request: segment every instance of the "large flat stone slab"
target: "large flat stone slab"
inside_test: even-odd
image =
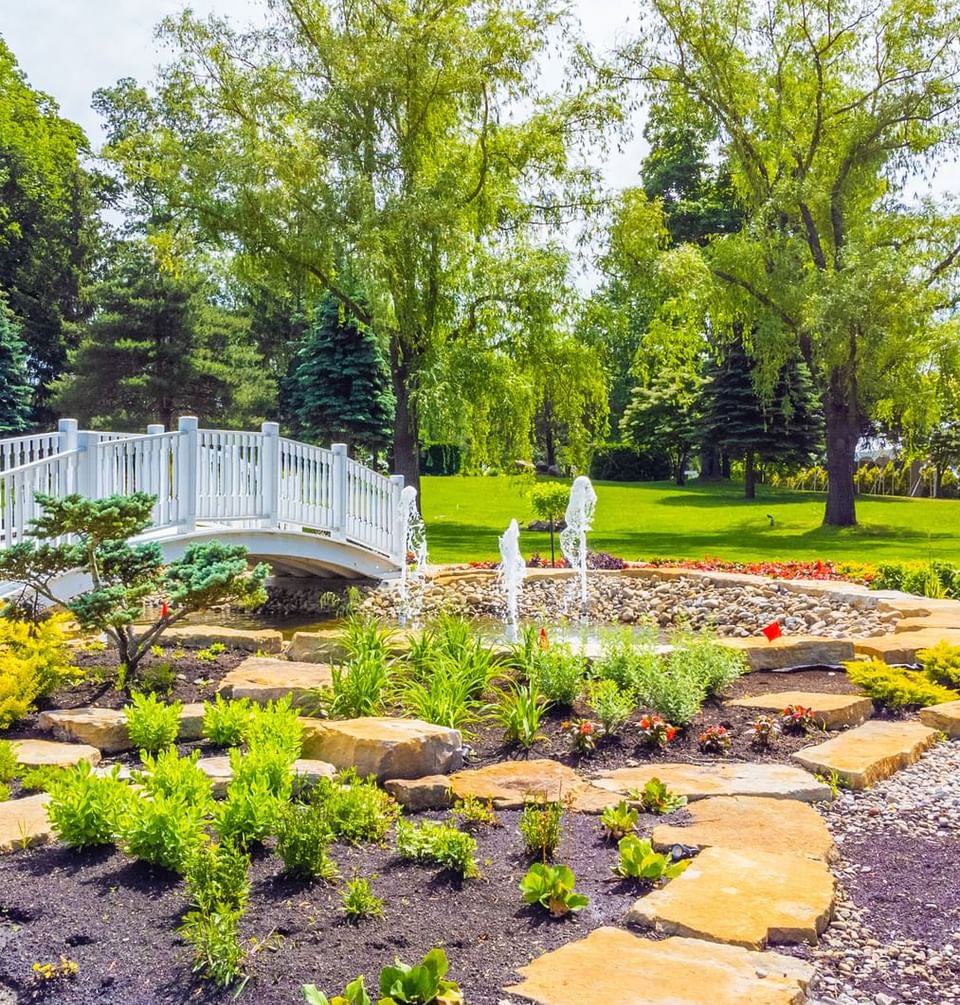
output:
[[[737,849],[747,844],[751,849],[778,854],[797,854],[829,862],[835,855],[834,840],[821,815],[809,804],[796,800],[755,797],[713,797],[690,803],[686,809],[691,821],[687,826],[660,824],[653,829],[652,840],[656,848],[667,849],[678,844],[699,849],[718,847]]]
[[[926,630],[960,630],[960,603],[955,612],[930,614],[924,617],[911,617],[903,618],[896,623],[894,631],[898,633]]]
[[[928,707],[920,710],[919,715],[921,722],[932,729],[942,732],[951,738],[960,738],[960,699]]]
[[[48,766],[71,767],[85,760],[95,767],[101,760],[101,753],[95,746],[79,743],[70,743],[33,739],[12,742],[14,756],[19,764],[26,768],[32,768]]]
[[[627,922],[665,934],[687,936],[759,950],[768,944],[816,943],[833,916],[836,883],[824,862],[797,855],[712,847],[701,852],[680,876],[636,901],[628,914]]]
[[[518,984],[505,988],[505,992],[545,1005],[703,1005],[801,1005],[806,1001],[805,990],[813,976],[813,967],[803,961],[772,952],[757,953],[736,947],[677,937],[656,941],[640,938],[621,929],[602,926],[583,938],[542,956],[518,970],[524,979]]]
[[[922,753],[938,741],[938,731],[916,721],[891,721],[874,720],[815,746],[802,749],[791,756],[809,770],[826,776],[836,772],[843,784],[852,789],[865,789],[918,760]]]
[[[249,699],[260,704],[290,696],[295,707],[309,705],[316,700],[316,692],[330,688],[332,684],[332,672],[330,664],[287,660],[256,656],[251,656],[225,675],[217,689],[228,699]]]
[[[726,647],[743,653],[751,670],[776,670],[804,666],[837,665],[854,657],[854,645],[851,640],[837,639],[803,635],[785,635],[770,642],[765,638],[723,639],[722,644]]]
[[[811,709],[824,729],[833,730],[858,725],[870,717],[873,712],[873,701],[866,696],[853,694],[839,694],[799,691],[784,691],[730,700],[725,703],[730,706],[780,713],[788,706],[803,706]]]
[[[757,796],[778,799],[794,799],[806,802],[813,802],[831,798],[830,787],[813,779],[806,771],[777,763],[764,764],[729,762],[724,763],[694,764],[666,762],[614,770],[592,779],[593,786],[624,795],[633,789],[642,789],[651,778],[657,777],[672,790],[692,801],[713,796]]]
[[[375,775],[379,781],[398,778],[416,778],[428,775],[443,774],[460,769],[463,760],[462,739],[459,731],[413,719],[382,717],[365,717],[345,720],[300,719],[304,727],[302,754],[304,758],[327,761],[339,769],[355,767],[361,776]]]
[[[281,653],[283,645],[283,638],[280,631],[269,629],[235,629],[217,626],[203,625],[178,625],[165,630],[161,637],[164,644],[175,644],[187,648],[207,648],[213,644],[218,643],[231,648],[237,648],[254,653]]]
[[[300,661],[312,663],[339,663],[345,661],[348,655],[342,640],[344,635],[341,630],[333,628],[309,632],[297,632],[293,635],[286,655],[292,661]],[[388,649],[391,655],[403,655],[409,651],[410,641],[421,634],[418,630],[408,629],[392,631],[388,641]]]
[[[573,797],[589,787],[573,769],[550,758],[499,762],[477,769],[456,772],[449,777],[449,786],[454,798],[463,799],[471,796],[486,800],[492,800],[496,808],[503,809],[521,808],[527,801],[546,801],[557,802]]]
[[[74,709],[45,711],[40,714],[38,721],[39,728],[51,732],[58,739],[92,745],[104,753],[115,753],[132,749],[127,726],[126,716],[123,710],[87,706]],[[197,740],[202,738],[204,703],[188,703],[181,708],[179,740]]]
[[[217,755],[198,759],[197,766],[211,779],[213,798],[225,798],[229,784],[233,779],[233,773],[228,755]],[[315,784],[321,778],[333,778],[337,772],[333,765],[323,761],[308,759],[297,759],[293,765],[294,777],[304,786],[309,787]]]
[[[46,843],[54,839],[54,834],[46,812],[46,805],[50,798],[47,792],[31,796],[0,803],[0,853],[12,852],[23,848]]]
[[[919,630],[899,632],[893,634],[856,640],[854,646],[857,655],[880,659],[890,664],[917,663],[917,651],[935,646],[942,641],[952,645],[960,645],[960,629],[945,628],[941,629],[924,628]]]

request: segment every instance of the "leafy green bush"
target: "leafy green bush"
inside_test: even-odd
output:
[[[613,868],[614,874],[621,877],[641,880],[651,884],[675,878],[681,874],[689,864],[689,860],[674,862],[671,856],[654,851],[649,839],[642,839],[635,835],[627,835],[618,843],[619,861]]]
[[[601,643],[601,651],[592,668],[593,674],[597,679],[613,681],[622,693],[634,694],[637,690],[639,683],[659,667],[656,649],[658,642],[658,631],[654,625],[642,626],[637,634],[630,628],[606,632]]]
[[[243,976],[246,952],[239,936],[239,924],[243,911],[225,904],[217,904],[210,910],[195,910],[185,914],[178,933],[194,948],[193,971],[218,986],[227,987]]]
[[[555,643],[547,649],[536,649],[534,657],[526,669],[530,685],[550,703],[561,708],[569,708],[574,704],[583,689],[586,671],[586,661],[584,656],[575,654],[567,644]]]
[[[625,691],[612,679],[591,680],[587,687],[587,706],[595,715],[605,734],[610,736],[618,734],[627,723],[636,705],[635,696],[629,691]]]
[[[503,728],[505,742],[509,744],[515,743],[527,750],[544,737],[539,728],[546,709],[546,703],[531,685],[520,685],[502,692],[498,703],[490,708],[492,716]]]
[[[672,470],[671,463],[667,453],[656,449],[641,449],[626,443],[610,442],[594,446],[590,464],[589,474],[592,480],[623,482],[658,481],[670,478]]]
[[[695,635],[685,632],[679,632],[671,639],[673,650],[666,658],[669,672],[696,680],[707,698],[718,695],[747,671],[747,663],[742,653],[724,646],[710,633]]]
[[[934,598],[951,597],[960,597],[960,568],[943,562],[908,562],[906,563],[882,563],[878,565],[870,582],[871,589],[882,590],[898,590],[912,594]]]
[[[28,769],[24,769],[19,776],[20,787],[23,792],[49,792],[69,768],[65,766],[49,765],[43,765]]]
[[[283,861],[286,873],[297,878],[331,880],[338,876],[337,867],[327,852],[332,836],[327,824],[322,805],[287,804],[278,812],[275,827],[277,839],[277,852]]]
[[[606,836],[613,840],[619,840],[628,834],[635,832],[639,819],[639,811],[634,808],[625,800],[621,800],[618,804],[605,807],[600,816],[600,823],[606,832]]]
[[[575,877],[572,870],[562,865],[554,866],[538,863],[531,866],[519,885],[524,901],[529,904],[540,904],[555,918],[563,917],[572,912],[577,912],[588,905],[589,899],[586,895],[575,893]]]
[[[253,706],[249,699],[226,700],[218,693],[213,702],[204,702],[203,735],[217,746],[231,747],[240,745],[246,738],[253,715]]]
[[[365,878],[356,877],[347,881],[341,895],[341,904],[345,914],[350,921],[357,922],[366,918],[378,918],[383,915],[384,900],[374,894],[369,881]]]
[[[4,740],[0,740],[0,783],[8,782],[14,779],[18,773],[18,763],[15,756],[12,743]]]
[[[180,757],[175,747],[171,746],[160,752],[154,757],[144,751],[141,755],[142,770],[133,772],[134,781],[141,785],[146,793],[151,796],[160,795],[178,797],[185,802],[197,804],[207,812],[212,798],[212,780],[198,765],[200,750],[195,750],[189,756]]]
[[[79,848],[114,844],[131,804],[136,797],[128,784],[119,779],[119,766],[115,767],[109,776],[97,776],[88,761],[81,761],[78,765],[65,771],[51,788],[47,811],[54,832],[59,840],[70,847]]]
[[[13,722],[26,716],[32,711],[37,699],[51,692],[78,672],[71,665],[69,651],[66,646],[66,629],[69,619],[67,615],[55,614],[37,623],[14,619],[5,608],[0,618],[0,730],[7,729]]]
[[[935,646],[917,651],[917,658],[922,665],[927,676],[934,682],[949,688],[960,688],[960,646],[954,646],[942,641]]]
[[[960,699],[960,693],[933,682],[921,671],[913,671],[891,666],[880,660],[867,660],[844,663],[849,680],[873,699],[895,709],[929,706]]]
[[[400,818],[396,824],[396,845],[398,854],[402,859],[424,862],[435,862],[444,868],[458,873],[466,879],[478,876],[479,872],[475,858],[477,843],[471,835],[453,826],[428,820],[418,826]]]
[[[285,798],[276,795],[268,779],[259,776],[233,780],[228,787],[226,798],[214,808],[214,827],[221,842],[230,843],[244,851],[262,842],[273,832],[277,819],[287,802]]]
[[[194,906],[202,912],[214,912],[221,904],[243,911],[249,898],[250,884],[248,873],[250,862],[249,856],[229,842],[207,843],[199,845],[187,862],[184,875],[186,886]]]
[[[675,811],[686,805],[688,798],[672,791],[658,777],[652,777],[636,795],[644,811],[658,815],[665,815]]]
[[[183,706],[181,702],[166,703],[154,694],[133,693],[131,697],[131,703],[124,708],[130,741],[135,749],[154,753],[174,743],[179,735],[180,725],[180,716]]]
[[[474,650],[456,655],[441,651],[434,652],[419,665],[411,665],[398,687],[398,699],[405,712],[425,721],[461,730],[479,720],[483,706],[482,697],[494,673],[495,667],[490,652],[479,645]]]
[[[235,785],[239,787],[255,782],[262,785],[271,795],[284,802],[291,798],[294,782],[293,764],[295,759],[290,757],[289,751],[266,745],[249,748],[245,754],[239,748],[231,748],[229,754],[232,776],[231,787]]]
[[[302,748],[303,728],[298,711],[292,704],[292,698],[288,695],[281,699],[269,702],[265,706],[253,705],[245,739],[250,751],[268,749],[283,755],[291,764],[300,757]]]
[[[152,795],[144,793],[130,802],[120,827],[120,836],[125,851],[140,860],[163,867],[177,873],[185,872],[189,861],[206,840],[207,804],[188,802],[180,794],[170,795],[158,791]]]
[[[564,806],[559,802],[548,802],[538,803],[530,802],[525,805],[518,822],[518,827],[528,855],[547,861],[555,854],[562,836]]]
[[[321,778],[310,794],[311,802],[322,809],[326,825],[335,837],[356,844],[363,842],[383,843],[400,813],[400,806],[390,795],[377,786],[375,776],[364,780],[358,777],[355,769],[341,773],[337,780]]]

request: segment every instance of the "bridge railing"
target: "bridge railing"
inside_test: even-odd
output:
[[[404,545],[400,538],[399,508],[403,479],[380,474],[348,458],[346,445],[335,444],[331,450],[280,437],[277,423],[264,423],[260,432],[199,429],[195,417],[181,417],[177,431],[166,432],[161,425],[149,426],[146,435],[79,431],[75,420],[61,420],[58,433],[0,441],[0,458],[34,458],[28,463],[0,468],[0,545],[7,546],[23,538],[28,522],[39,514],[34,492],[63,495],[74,491],[91,498],[142,491],[157,496],[152,516],[153,529],[189,533],[199,524],[222,524],[237,528],[282,528],[324,534],[402,562]]]

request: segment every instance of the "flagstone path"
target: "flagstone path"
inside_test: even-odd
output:
[[[871,717],[874,708],[872,699],[863,695],[808,692],[802,691],[784,691],[730,700],[724,704],[734,707],[755,709],[759,712],[779,713],[790,706],[800,706],[811,709],[817,722],[828,731],[858,725]]]

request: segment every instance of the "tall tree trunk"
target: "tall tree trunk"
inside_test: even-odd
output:
[[[722,477],[720,449],[715,446],[707,446],[701,449],[700,458],[700,479],[717,479]]]
[[[855,465],[855,453],[860,434],[860,424],[855,395],[843,370],[836,368],[831,374],[829,388],[825,395],[827,471],[828,477],[827,495],[824,519],[824,525],[844,527],[856,525],[854,473]]]
[[[676,457],[674,471],[674,481],[677,486],[685,486],[685,473],[688,457],[688,452],[682,452]]]
[[[754,499],[756,494],[755,490],[756,480],[755,453],[751,450],[745,454],[744,469],[744,488],[745,498],[750,499]]]
[[[396,404],[393,445],[393,472],[404,476],[405,485],[416,487],[419,496],[420,486],[419,419],[412,386],[413,378],[412,368],[403,355],[397,337],[391,340],[391,368]]]

